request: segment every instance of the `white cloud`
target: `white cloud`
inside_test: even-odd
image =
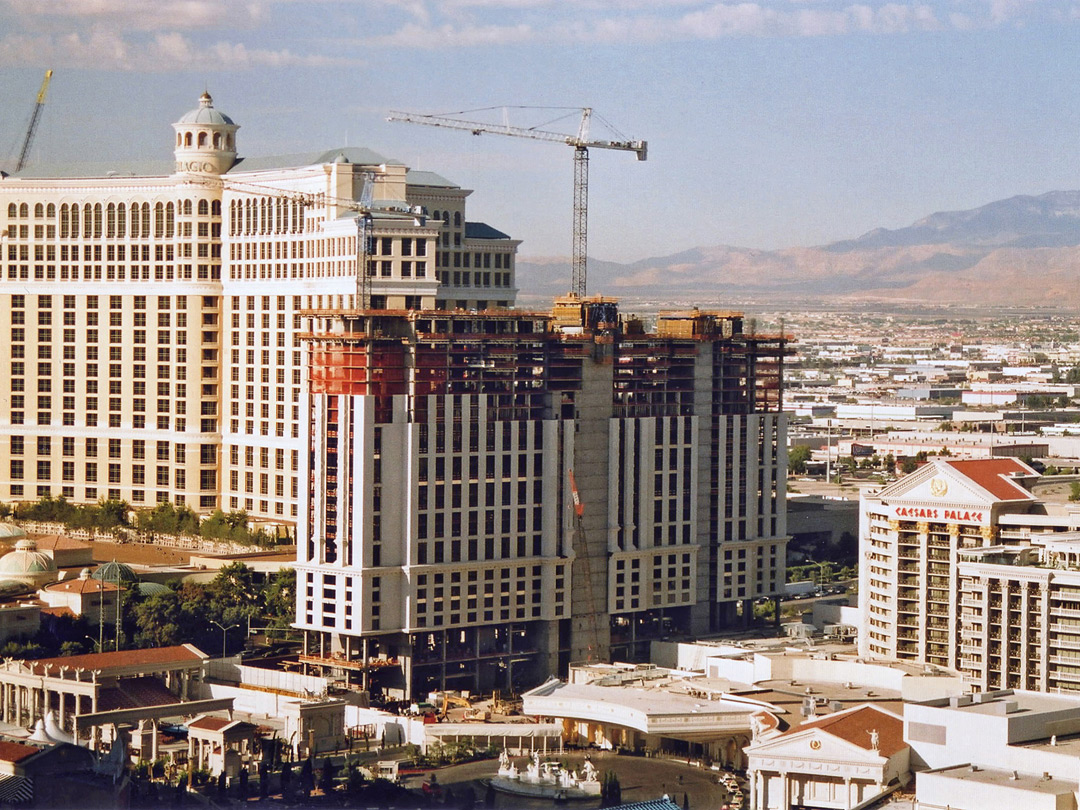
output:
[[[358,60],[320,55],[308,56],[296,54],[287,49],[275,50],[249,47],[243,43],[220,41],[205,45],[197,45],[178,32],[159,33],[147,39],[133,39],[99,29],[93,29],[86,33],[52,34],[20,34],[0,35],[0,65],[15,66],[46,64],[52,67],[131,71],[160,72],[198,68],[245,69],[258,67],[348,65],[359,64]]]
[[[528,25],[522,24],[511,26],[486,25],[470,27],[458,27],[448,24],[444,24],[437,27],[427,27],[415,24],[407,24],[391,34],[364,39],[366,45],[426,49],[454,47],[470,47],[482,45],[503,45],[521,43],[534,38],[532,29]]]
[[[193,30],[244,26],[262,18],[260,3],[244,0],[230,0],[223,2],[211,0],[73,0],[0,0],[0,6],[7,6],[14,16],[31,28],[49,30],[59,26],[107,24],[115,31],[128,31]]]

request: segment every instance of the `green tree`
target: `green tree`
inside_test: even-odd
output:
[[[1072,502],[1080,501],[1080,481],[1073,481],[1070,485],[1070,490],[1069,501],[1074,501]]]
[[[143,600],[133,608],[133,613],[137,630],[134,639],[137,647],[157,647],[172,646],[189,640],[185,632],[185,616],[178,594],[171,591],[153,595]]]
[[[799,445],[791,448],[788,453],[788,465],[789,473],[794,474],[805,474],[807,467],[807,463],[811,457],[811,451],[809,447],[803,445]]]
[[[265,612],[268,626],[279,628],[285,628],[290,627],[295,618],[296,606],[296,571],[290,568],[279,572],[273,576],[265,591]]]

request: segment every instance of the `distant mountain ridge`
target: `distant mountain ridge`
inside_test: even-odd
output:
[[[1038,196],[1020,195],[965,211],[936,212],[907,227],[893,230],[878,228],[856,238],[821,246],[768,251],[727,246],[695,247],[669,256],[649,258],[626,264],[589,259],[589,291],[666,300],[694,296],[706,301],[718,298],[780,301],[809,298],[880,299],[929,303],[1080,307],[1080,191],[1054,191]],[[547,296],[566,292],[570,275],[569,263],[561,259],[523,259],[516,266],[521,292]]]

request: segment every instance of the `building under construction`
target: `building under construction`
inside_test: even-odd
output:
[[[716,631],[745,621],[753,599],[779,594],[785,573],[785,417],[782,411],[784,336],[747,333],[739,312],[661,312],[655,332],[647,333],[639,320],[624,319],[611,299],[558,300],[551,315],[513,311],[321,311],[310,313],[309,357],[310,391],[301,422],[310,425],[309,449],[302,462],[311,497],[301,505],[297,571],[297,626],[305,630],[304,663],[389,698],[409,698],[436,689],[521,689],[565,670],[571,661],[642,660],[650,640],[676,634]]]

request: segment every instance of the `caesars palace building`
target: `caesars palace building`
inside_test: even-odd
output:
[[[301,403],[304,361],[301,311],[353,308],[361,295],[372,309],[498,309],[514,305],[514,256],[519,243],[485,224],[465,222],[466,189],[361,148],[267,158],[237,157],[237,125],[203,94],[197,107],[173,124],[174,164],[30,167],[14,175],[0,174],[0,363],[5,381],[0,396],[0,501],[15,502],[50,496],[80,503],[119,498],[138,508],[168,502],[205,514],[215,509],[244,510],[257,522],[296,524],[301,493],[301,453],[306,445]],[[357,289],[358,254],[366,254],[370,284]]]

